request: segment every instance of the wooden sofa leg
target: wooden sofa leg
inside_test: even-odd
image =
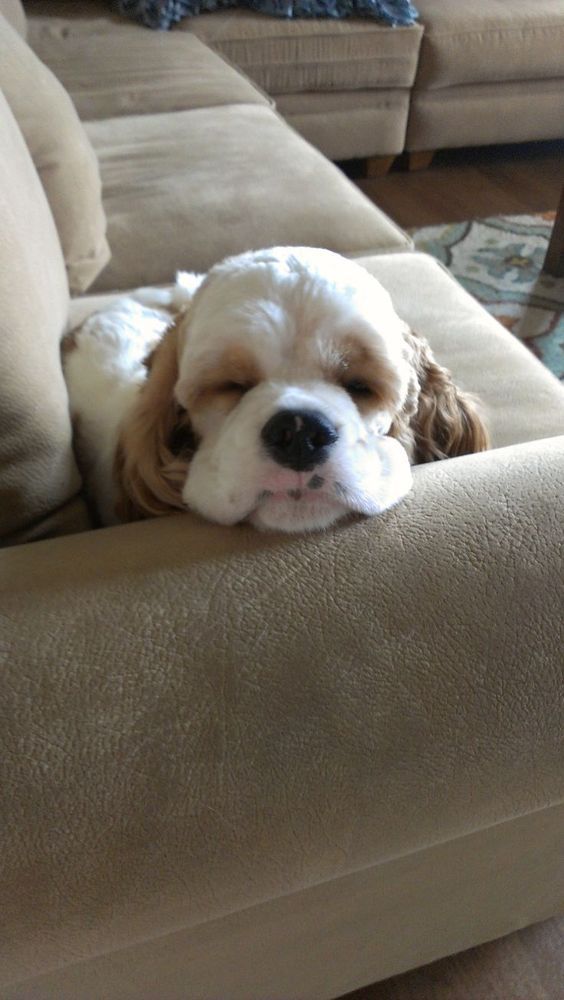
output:
[[[393,155],[388,156],[370,157],[366,159],[366,177],[369,178],[384,176],[388,173],[392,166],[396,157]]]
[[[408,166],[410,172],[414,171],[423,170],[429,167],[435,154],[435,150],[424,150],[420,151],[411,151],[408,155]]]
[[[553,276],[564,276],[564,188],[563,188],[560,201],[543,267],[544,272]]]

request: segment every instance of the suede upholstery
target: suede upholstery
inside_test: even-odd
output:
[[[271,109],[255,104],[237,104],[162,115],[134,116],[89,123],[86,130],[99,159],[104,188],[104,204],[113,259],[92,287],[100,291],[131,287],[149,282],[168,283],[177,269],[205,271],[219,258],[248,248],[291,243],[325,246],[343,253],[408,248],[411,240],[342,176],[338,170],[288,128]],[[323,209],[328,203],[333,207],[329,216]],[[282,149],[284,173],[280,174]]]
[[[48,65],[72,96],[80,117],[85,121],[124,115],[158,113],[235,103],[268,104],[269,99],[194,35],[182,36],[141,31],[134,25],[120,25],[107,34],[100,46],[93,46],[90,34],[85,32],[77,37],[46,30],[44,22],[31,19],[29,41],[40,58]]]

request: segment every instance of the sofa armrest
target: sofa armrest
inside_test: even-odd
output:
[[[410,497],[380,518],[344,524],[326,533],[291,537],[216,527],[184,515],[4,550],[0,557],[3,669],[0,678],[0,816],[4,881],[0,895],[6,982],[200,922],[559,801],[564,793],[562,648],[564,483],[564,437],[420,467]]]

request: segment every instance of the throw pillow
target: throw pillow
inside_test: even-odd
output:
[[[62,247],[71,291],[77,294],[86,290],[109,260],[110,252],[106,237],[106,222],[102,201],[98,162],[87,135],[69,96],[59,82],[5,18],[0,13],[0,87],[21,130],[42,183],[54,217]]]

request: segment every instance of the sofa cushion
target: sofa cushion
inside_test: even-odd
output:
[[[513,143],[562,138],[564,115],[564,75],[559,78],[484,84],[471,84],[434,89],[416,89],[412,94],[406,139],[406,150],[417,150],[480,145],[491,143]]]
[[[22,5],[21,0],[0,0],[0,13],[22,37],[26,37],[26,19],[25,12]]]
[[[410,87],[414,80],[421,37],[423,29],[418,25],[402,28],[393,28],[359,19],[349,21],[285,20],[263,17],[242,10],[202,15],[182,21],[178,29],[193,32],[243,70],[268,93],[274,95],[307,91]]]
[[[391,90],[380,89],[369,91],[332,91],[277,95],[276,108],[286,121],[308,141],[330,159],[335,161],[379,155],[384,156],[400,154],[404,148],[410,103],[410,92],[404,88]]]
[[[0,95],[0,348],[0,537],[4,543],[85,527],[88,522],[84,505],[73,501],[80,485],[72,453],[68,400],[60,363],[59,344],[67,319],[68,291],[64,263],[52,215],[25,143],[5,98]]]
[[[189,33],[153,34],[130,24],[119,25],[105,36],[102,44],[93,44],[92,35],[88,31],[70,35],[46,23],[48,19],[32,17],[29,22],[28,42],[38,55],[51,69],[70,95],[81,118],[91,120],[129,114],[142,114],[238,103],[269,103],[256,87],[197,38]]]
[[[135,116],[88,123],[87,130],[100,161],[112,259],[93,287],[97,290],[110,290],[171,280],[178,268],[204,271],[225,255],[256,247],[286,244],[311,244],[345,252],[362,253],[409,248],[411,240],[357,190],[331,163],[294,133],[271,109],[258,105],[238,105],[156,115]]]
[[[99,174],[95,155],[70,99],[60,84],[6,20],[0,16],[0,86],[20,127],[45,190],[57,227],[66,265],[70,289],[79,293],[87,288],[110,257],[105,234],[105,219],[102,205]]]
[[[422,0],[418,5],[425,28],[417,77],[417,87],[445,87],[455,84],[532,80],[564,76],[564,5],[561,0],[510,0],[474,0],[470,3],[465,0]]]

